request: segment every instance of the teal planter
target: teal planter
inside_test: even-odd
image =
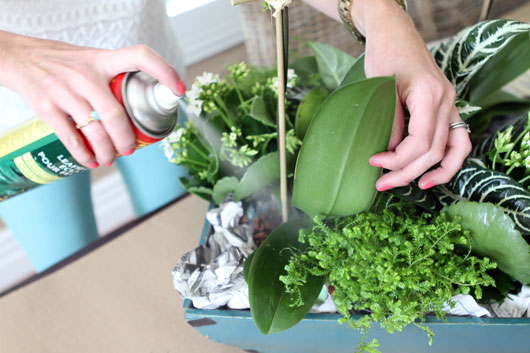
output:
[[[203,335],[216,342],[237,347],[250,352],[269,353],[333,353],[353,352],[361,336],[359,332],[337,322],[339,314],[310,314],[294,327],[286,331],[270,335],[264,335],[256,328],[249,310],[200,310],[192,307],[191,301],[186,300],[184,304],[185,320]],[[407,326],[403,331],[392,334],[377,326],[372,327],[367,333],[367,342],[374,338],[378,340],[381,352],[426,353],[475,353],[530,353],[530,319],[475,318],[465,317],[447,317],[446,323],[433,317],[427,317],[425,323],[435,334],[432,346],[428,346],[428,338],[425,332],[412,325]],[[201,243],[205,241],[209,226],[206,222],[201,239]]]

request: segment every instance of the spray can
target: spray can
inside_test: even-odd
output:
[[[38,118],[34,118],[28,122],[0,136],[0,201],[4,200],[43,184],[47,184],[87,169],[73,158],[48,125]],[[137,142],[137,149],[161,140],[172,132],[177,123],[178,117],[178,98],[166,87],[144,72],[139,71],[119,74],[110,84],[111,90],[118,101],[123,105],[130,120]]]

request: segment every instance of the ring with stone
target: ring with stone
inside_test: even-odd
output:
[[[86,122],[82,123],[76,124],[76,129],[81,129],[87,126],[91,123],[100,120],[98,113],[96,111],[93,111],[90,113],[90,117]]]

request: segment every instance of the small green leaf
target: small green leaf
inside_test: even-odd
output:
[[[276,127],[276,123],[275,120],[269,111],[266,104],[265,100],[261,97],[255,97],[252,101],[250,111],[250,115],[251,117],[267,126]]]
[[[351,68],[346,75],[342,82],[340,86],[342,87],[347,85],[353,83],[366,79],[366,75],[364,69],[365,58],[364,54],[360,56],[359,56]]]
[[[296,114],[295,123],[295,129],[296,135],[299,139],[303,140],[305,134],[310,122],[321,103],[328,97],[329,91],[323,87],[316,87],[307,93],[301,102],[299,106]]]
[[[318,74],[318,65],[315,56],[307,56],[298,59],[291,63],[289,67],[295,70],[296,74],[300,78],[302,86],[312,82],[312,77]]]
[[[382,170],[369,164],[369,158],[374,154],[387,149],[394,119],[396,100],[396,89],[394,77],[379,77],[358,82],[341,88],[332,93],[320,107],[310,124],[300,150],[295,173],[292,205],[311,215],[349,215],[364,211],[370,207],[376,195],[375,183]]]
[[[447,212],[453,217],[458,216],[462,218],[462,227],[471,231],[472,241],[472,251],[480,255],[488,257],[498,264],[498,268],[524,284],[530,283],[530,246],[515,228],[512,220],[504,214],[502,209],[492,204],[486,203],[464,202],[459,202],[447,208]]]
[[[179,180],[182,186],[189,192],[207,201],[212,202],[212,196],[213,190],[209,188],[202,186],[195,186],[191,185],[189,180],[184,177],[180,177]]]
[[[234,192],[238,185],[240,181],[235,177],[225,177],[216,182],[214,187],[212,197],[215,204],[220,204],[226,201],[228,194]]]
[[[235,190],[233,197],[234,200],[238,201],[248,197],[265,187],[279,180],[280,176],[278,153],[272,152],[261,157],[248,168]]]
[[[315,42],[309,42],[308,44],[315,54],[320,74],[325,85],[328,89],[333,90],[337,88],[341,83],[353,64],[355,60],[352,56],[332,46]]]
[[[307,245],[299,243],[298,238],[299,230],[308,224],[302,220],[295,220],[281,225],[272,232],[255,252],[248,272],[249,296],[251,311],[255,324],[262,333],[269,334],[283,331],[295,325],[308,313],[319,294],[325,281],[325,277],[310,276],[302,289],[303,306],[290,306],[296,301],[293,296],[285,292],[285,285],[280,281],[279,277],[286,274],[285,267],[289,262],[293,254],[303,251]]]

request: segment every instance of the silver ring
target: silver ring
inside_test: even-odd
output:
[[[87,126],[91,123],[95,121],[99,121],[100,119],[98,114],[95,110],[90,113],[90,117],[86,122],[82,123],[76,124],[76,129],[81,129]]]
[[[468,124],[464,122],[454,122],[456,123],[451,123],[449,126],[449,130],[450,130],[463,127],[464,128],[466,128],[467,132],[470,133],[472,133],[471,132],[470,128]]]

